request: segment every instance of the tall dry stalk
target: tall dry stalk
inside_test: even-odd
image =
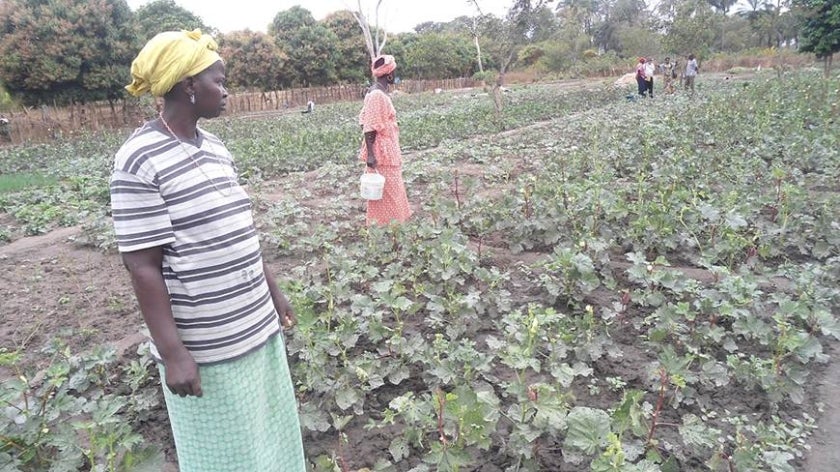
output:
[[[379,9],[384,0],[377,0],[374,15],[374,30],[372,34],[371,30],[370,23],[363,11],[361,0],[357,0],[358,10],[350,10],[362,30],[366,46],[372,60],[379,55],[380,55],[387,41],[387,32],[379,27]],[[382,38],[381,43],[379,36],[382,32]]]

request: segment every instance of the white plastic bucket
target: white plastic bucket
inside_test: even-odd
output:
[[[370,200],[380,200],[382,197],[385,181],[385,177],[378,173],[366,173],[368,172],[362,174],[360,181],[360,194],[363,199]]]

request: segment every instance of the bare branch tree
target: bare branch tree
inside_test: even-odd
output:
[[[371,32],[370,23],[363,11],[361,0],[357,0],[358,10],[350,10],[362,30],[366,46],[372,60],[379,55],[380,55],[387,41],[387,32],[379,27],[379,9],[384,0],[377,0],[374,16],[374,30],[373,35]],[[381,43],[379,36],[382,32],[382,38]]]
[[[502,89],[507,71],[514,63],[520,50],[529,41],[535,27],[534,22],[536,12],[553,2],[553,0],[515,0],[503,19],[490,18],[484,25],[489,29],[486,33],[494,38],[491,53],[495,58],[499,66],[499,70],[493,90],[493,95],[495,110],[500,122],[504,104]]]
[[[478,66],[480,72],[484,72],[480,46],[479,39],[479,33],[478,22],[479,18],[483,16],[483,14],[477,0],[468,0],[468,2],[474,5],[478,14],[478,16],[472,18],[472,26],[470,30],[473,36],[477,57]]]

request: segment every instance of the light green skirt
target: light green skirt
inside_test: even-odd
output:
[[[265,346],[235,361],[199,367],[203,393],[201,398],[174,395],[164,386],[164,394],[177,452],[180,472],[305,472],[304,455],[296,401],[288,367],[282,336],[277,334]],[[159,365],[161,379],[165,378],[164,367]]]

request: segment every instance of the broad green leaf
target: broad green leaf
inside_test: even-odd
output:
[[[331,426],[327,412],[311,402],[302,402],[300,409],[300,418],[301,426],[306,430],[312,431],[325,432],[329,430]]]
[[[469,454],[464,450],[453,445],[445,446],[438,442],[432,443],[431,451],[423,459],[423,461],[436,466],[438,472],[458,472],[461,468],[469,465],[472,460]]]
[[[345,427],[354,417],[353,415],[340,415],[330,412],[333,427],[338,431],[342,431]]]
[[[693,414],[688,414],[683,416],[682,423],[678,428],[680,434],[685,444],[690,447],[708,449],[713,448],[717,445],[717,440],[721,435],[721,431],[711,427],[703,422],[700,418]]]
[[[554,365],[551,369],[551,374],[564,388],[568,388],[574,380],[576,372],[568,363],[559,363],[561,364]]]
[[[337,391],[335,395],[335,399],[336,403],[342,410],[346,410],[350,408],[360,400],[360,393],[356,390],[350,387],[346,387]]]
[[[394,385],[398,385],[410,376],[410,371],[407,365],[400,365],[397,369],[393,370],[388,376],[388,381]]]
[[[579,450],[589,455],[595,454],[605,445],[607,437],[610,432],[610,416],[603,410],[586,407],[576,407],[571,410],[566,419],[568,427],[567,434],[564,443],[564,447],[571,447]]]
[[[164,469],[165,460],[165,456],[162,450],[154,447],[150,447],[126,453],[123,458],[121,466],[119,470],[127,472],[158,472]]]
[[[822,334],[833,337],[837,340],[840,340],[840,321],[830,312],[826,310],[815,310],[813,315],[816,319]]]
[[[396,436],[391,442],[388,449],[395,462],[399,462],[408,457],[410,453],[410,450],[406,439],[402,436]]]
[[[640,390],[629,390],[624,392],[623,399],[612,415],[613,429],[617,434],[621,434],[628,430],[637,435],[644,435],[643,414],[641,407],[641,401],[644,397],[644,392]]]
[[[744,217],[737,213],[732,211],[727,214],[726,218],[726,222],[727,226],[731,229],[736,230],[746,227],[748,223]]]
[[[762,458],[772,471],[773,472],[794,472],[795,468],[789,463],[796,458],[791,453],[784,451],[764,451],[762,454]]]

